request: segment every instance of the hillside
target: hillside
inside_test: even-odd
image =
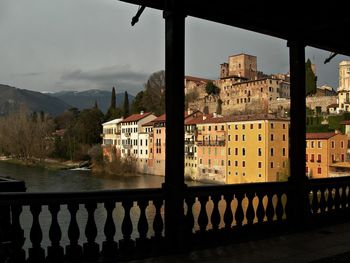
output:
[[[43,111],[55,116],[59,114],[72,106],[57,98],[38,92],[22,89],[20,89],[6,85],[0,84],[0,115],[5,115],[12,111],[17,109],[21,106],[25,106],[31,111],[36,111],[38,112]]]
[[[94,104],[96,100],[100,109],[104,112],[106,112],[111,102],[111,91],[99,90],[88,90],[86,91],[64,91],[48,94],[51,96],[58,98],[68,104],[81,110],[84,109],[91,108]],[[124,93],[120,93],[116,95],[117,108],[123,105]],[[129,94],[129,103],[131,104],[134,98],[135,97]]]

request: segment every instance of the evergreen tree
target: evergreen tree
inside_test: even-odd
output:
[[[130,111],[129,100],[127,91],[125,91],[124,98],[123,108],[123,112],[124,118],[128,117],[130,113]]]
[[[305,64],[305,80],[306,92],[306,96],[314,94],[317,92],[317,88],[316,81],[317,83],[317,78],[315,74],[312,69],[312,65],[310,60],[309,58]]]
[[[115,88],[113,85],[111,99],[111,103],[110,108],[115,109],[116,109],[116,95]]]
[[[145,112],[149,110],[143,105],[144,91],[140,91],[136,96],[133,101],[132,104],[131,108],[131,112],[132,114],[139,113],[142,111],[144,111]]]

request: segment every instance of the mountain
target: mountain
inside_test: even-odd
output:
[[[84,109],[93,107],[96,101],[101,111],[106,112],[110,105],[111,101],[111,91],[99,90],[93,89],[95,90],[79,91],[62,91],[54,93],[51,93],[48,95],[58,98],[66,103],[75,107],[79,109]],[[124,93],[116,93],[116,99],[117,107],[121,107],[123,105],[124,97]],[[131,104],[134,98],[135,97],[129,94],[129,103]]]
[[[36,111],[38,112],[43,111],[48,113],[53,116],[57,115],[71,107],[71,106],[59,99],[42,93],[13,87],[6,85],[0,84],[0,115],[4,115],[9,113],[10,111],[18,109],[21,106],[25,106],[31,111]]]

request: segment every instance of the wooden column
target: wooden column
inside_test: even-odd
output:
[[[299,228],[305,226],[308,213],[307,214],[308,200],[305,185],[307,178],[305,173],[306,139],[306,102],[305,71],[305,46],[303,42],[299,41],[288,41],[290,61],[290,93],[291,97],[290,114],[291,119],[290,120],[290,175],[289,179],[290,185],[290,191],[288,197],[288,206],[289,210],[288,219],[294,227]]]
[[[168,243],[168,247],[176,251],[181,245],[184,233],[184,211],[183,204],[185,186],[184,181],[184,74],[185,52],[185,17],[183,9],[183,0],[167,0],[165,10],[163,16],[165,20],[165,61],[166,105],[166,153],[165,182],[163,186],[166,193],[165,210],[165,236]]]

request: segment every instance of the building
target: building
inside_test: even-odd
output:
[[[138,158],[140,153],[140,149],[141,149],[139,144],[140,136],[140,132],[142,129],[142,125],[156,119],[156,116],[151,113],[145,113],[141,110],[140,114],[134,114],[121,121],[121,157],[125,158],[130,156]]]
[[[193,122],[197,125],[197,132],[196,145],[198,174],[197,178],[202,181],[206,181],[222,183],[226,183],[226,136],[227,129],[226,128],[226,119],[221,116],[214,115],[209,116],[205,115]]]
[[[110,161],[113,161],[116,156],[120,156],[121,152],[121,124],[120,122],[124,119],[120,118],[119,119],[115,119],[104,123],[101,125],[103,126],[102,141],[103,156]]]
[[[242,79],[252,80],[256,78],[257,76],[257,60],[256,56],[254,56],[246,54],[236,54],[238,55],[233,55],[228,58],[228,63],[222,63],[221,66],[220,75],[220,79],[235,77],[244,78]]]
[[[246,115],[240,116],[232,116],[227,118],[227,178],[226,182],[230,184],[237,183],[264,182],[270,182],[287,180],[289,174],[288,153],[289,149],[288,145],[289,141],[289,120],[276,118],[276,116],[261,114],[253,116]]]
[[[339,84],[338,93],[339,109],[343,111],[349,112],[350,110],[350,61],[341,61],[339,65]]]
[[[330,168],[332,164],[339,162],[346,162],[347,144],[348,139],[347,135],[336,133],[306,133],[306,175],[310,178],[324,178],[329,177]]]

